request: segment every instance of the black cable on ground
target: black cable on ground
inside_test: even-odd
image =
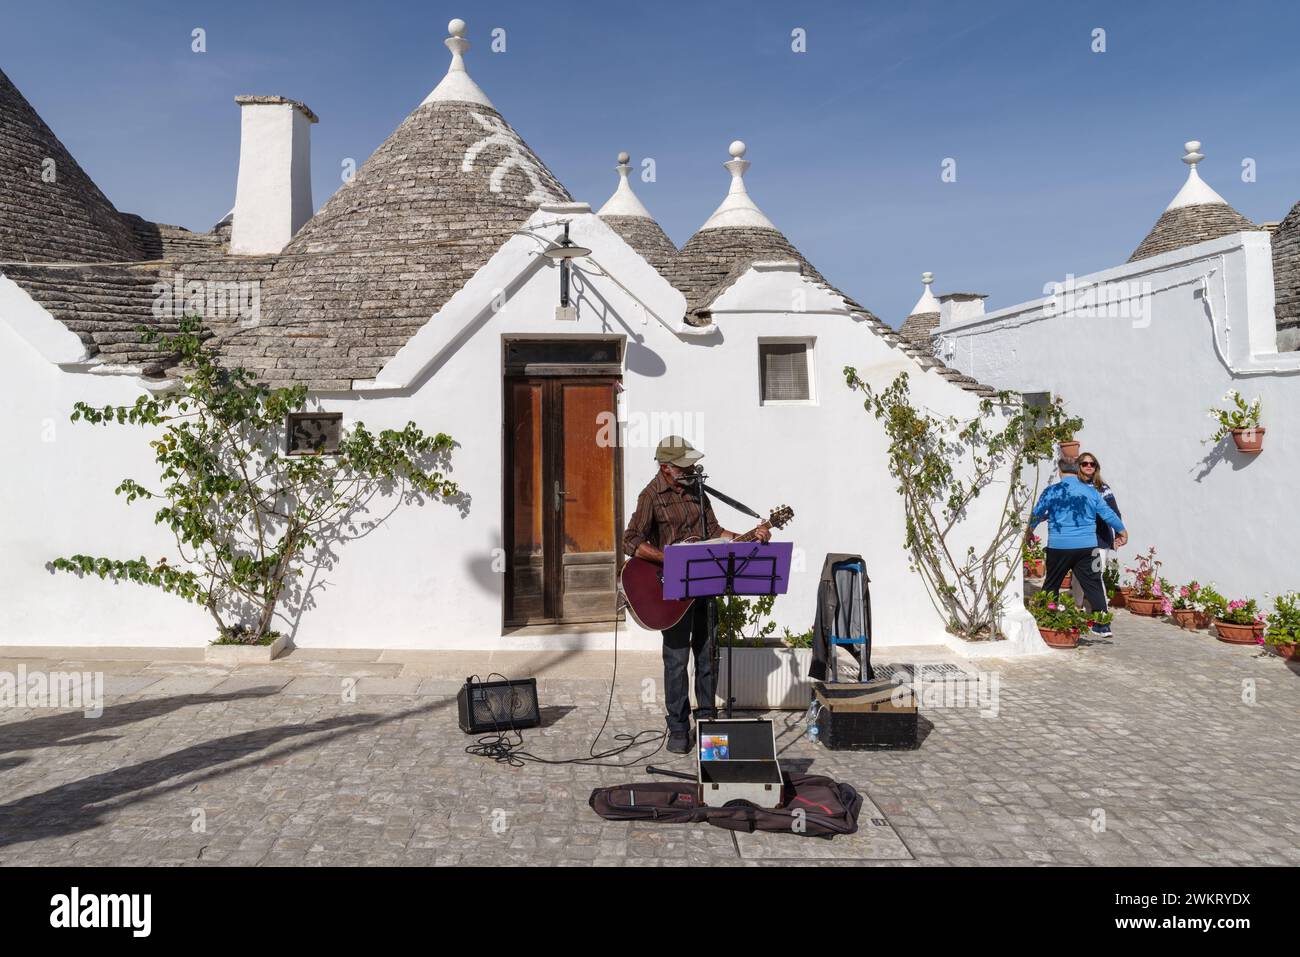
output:
[[[601,726],[589,747],[589,756],[559,759],[541,757],[523,749],[523,733],[517,729],[503,728],[492,703],[488,698],[488,708],[497,729],[495,733],[479,738],[477,743],[466,747],[466,753],[492,759],[497,763],[504,763],[514,767],[521,767],[528,763],[555,765],[569,764],[612,767],[633,767],[651,758],[663,748],[666,731],[644,730],[636,733],[615,735],[614,740],[626,743],[598,753],[595,749],[610,719],[617,679],[618,657],[618,603],[616,603],[614,626],[614,660],[606,712]],[[659,743],[655,750],[628,762],[608,761],[604,759],[621,755],[632,749],[657,739]],[[487,678],[498,677],[509,680],[499,673],[491,673]],[[480,680],[475,674],[469,681]]]

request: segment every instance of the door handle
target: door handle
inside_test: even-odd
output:
[[[561,484],[558,480],[554,482],[555,502],[555,510],[558,514],[562,509],[565,494],[567,496],[567,491],[561,488]]]

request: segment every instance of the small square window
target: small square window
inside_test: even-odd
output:
[[[806,402],[811,400],[810,377],[810,354],[808,342],[759,342],[759,351],[762,401],[767,402]]]
[[[341,433],[342,413],[310,413],[289,413],[287,424],[287,455],[325,454],[337,454]]]

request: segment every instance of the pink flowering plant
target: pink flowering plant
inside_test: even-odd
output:
[[[1177,610],[1199,610],[1198,599],[1202,587],[1196,580],[1184,585],[1178,586],[1170,597],[1172,609]]]
[[[1292,645],[1300,643],[1300,593],[1292,593],[1281,594],[1274,600],[1274,610],[1267,618],[1267,628],[1264,640],[1270,646]]]
[[[1195,609],[1213,619],[1220,619],[1227,608],[1227,599],[1215,589],[1212,583],[1200,587],[1195,594],[1192,605]]]
[[[1022,547],[1022,556],[1024,564],[1027,568],[1035,562],[1045,560],[1045,549],[1038,534],[1030,533]]]
[[[1136,558],[1134,566],[1124,570],[1133,575],[1133,581],[1131,597],[1142,599],[1164,598],[1168,589],[1168,583],[1159,577],[1159,570],[1162,563],[1155,558],[1156,550],[1153,545],[1145,555],[1140,555]]]
[[[1218,618],[1226,623],[1240,625],[1253,625],[1265,623],[1266,617],[1260,612],[1257,603],[1254,599],[1235,599],[1228,602],[1222,614]]]
[[[1111,623],[1113,615],[1107,612],[1090,612],[1076,605],[1072,595],[1068,592],[1060,594],[1051,592],[1041,591],[1036,593],[1029,599],[1028,608],[1040,628],[1072,633],[1077,633],[1082,629]]]

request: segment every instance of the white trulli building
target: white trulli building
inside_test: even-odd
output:
[[[470,648],[609,647],[623,522],[654,469],[653,446],[665,434],[682,433],[705,452],[712,483],[764,512],[786,502],[795,509],[796,573],[776,608],[777,623],[800,632],[811,626],[820,562],[827,551],[861,552],[870,564],[878,645],[945,642],[945,627],[903,554],[903,514],[886,466],[886,437],[843,381],[846,364],[879,387],[908,370],[917,400],[937,412],[969,418],[988,388],[926,356],[828,283],[764,215],[746,191],[744,143],[732,143],[726,198],[679,252],[631,189],[627,154],[620,155],[615,192],[598,213],[571,197],[465,72],[463,24],[452,22],[452,65],[445,78],[314,217],[308,192],[310,109],[281,97],[240,97],[242,140],[234,216],[200,235],[122,215],[94,187],[6,78],[1,91],[6,122],[5,194],[30,197],[0,208],[0,377],[6,396],[4,490],[11,509],[0,530],[0,643],[182,645],[208,642],[213,626],[200,610],[138,586],[50,574],[47,559],[77,553],[129,556],[172,554],[147,505],[126,506],[112,491],[120,477],[155,474],[141,435],[68,423],[74,401],[121,405],[167,385],[171,358],[141,343],[136,325],[171,325],[154,314],[161,290],[179,301],[199,288],[222,355],[274,384],[306,383],[313,407],[380,428],[414,422],[457,439],[452,475],[469,496],[463,510],[436,503],[372,508],[376,526],[337,545],[338,564],[307,574],[308,600],[286,603],[280,627],[300,646]],[[541,252],[559,243],[567,226],[569,240],[592,251],[573,263],[572,306],[559,309],[559,266]],[[1032,623],[1025,629],[1018,588],[1009,600],[1007,653],[1042,649]],[[56,189],[40,184],[40,157],[56,154],[64,172]],[[990,537],[995,517],[977,511],[965,525],[973,543]],[[661,640],[625,621],[628,643],[654,649]],[[723,524],[743,530],[753,522],[718,505]],[[597,441],[610,418],[620,423],[618,446]],[[214,289],[234,298],[214,305]]]
[[[1300,518],[1293,501],[1300,462],[1300,334],[1300,203],[1280,225],[1254,226],[1199,177],[1200,142],[1188,142],[1184,159],[1190,168],[1186,182],[1126,264],[1045,286],[1046,297],[985,313],[982,302],[945,302],[932,336],[934,352],[948,364],[997,387],[1059,395],[1084,421],[1082,448],[1097,454],[1132,534],[1125,556],[1155,546],[1165,576],[1176,582],[1214,581],[1228,597],[1260,598],[1300,588]],[[1258,455],[1240,453],[1230,439],[1207,443],[1217,426],[1207,415],[1210,407],[1227,407],[1229,389],[1263,402],[1264,448]]]

